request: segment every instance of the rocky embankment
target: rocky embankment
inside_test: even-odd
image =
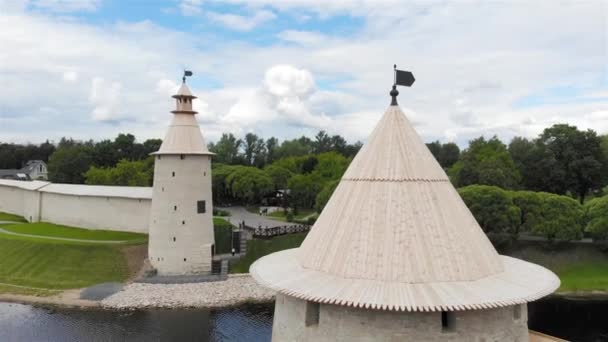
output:
[[[273,300],[275,292],[259,285],[247,274],[241,275],[230,275],[228,279],[223,281],[182,284],[155,284],[133,283],[125,286],[123,290],[101,301],[101,305],[108,309],[117,309],[128,310],[150,308],[204,308],[233,306],[247,302],[263,302]]]

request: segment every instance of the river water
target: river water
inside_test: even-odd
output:
[[[131,312],[119,312],[99,310],[59,309],[48,309],[18,304],[0,303],[0,341],[26,341],[30,342],[45,341],[213,341],[270,341],[272,325],[273,304],[250,305],[218,310],[150,310]],[[575,341],[608,341],[608,301],[576,301],[553,298],[529,304],[529,328]]]

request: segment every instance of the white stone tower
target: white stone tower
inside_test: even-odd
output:
[[[273,341],[442,341],[529,341],[526,303],[549,294],[559,287],[559,279],[550,271],[538,265],[498,254],[432,155],[398,106],[394,95],[393,104],[389,107],[365,144],[353,160],[315,224],[300,247],[271,254],[256,261],[250,268],[250,273],[259,283],[277,291],[273,329]]]
[[[190,275],[211,273],[211,265],[214,248],[214,235],[212,213],[211,160],[213,153],[209,152],[195,117],[197,112],[193,110],[192,102],[195,98],[186,84],[185,78],[177,94],[172,97],[176,99],[176,109],[172,111],[174,116],[161,146],[157,152],[152,153],[155,157],[155,164],[149,234],[149,261],[159,275]]]

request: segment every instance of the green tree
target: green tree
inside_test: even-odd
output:
[[[425,144],[429,149],[435,158],[444,169],[448,169],[458,161],[460,154],[460,150],[458,146],[454,143],[450,143],[442,144],[438,141],[433,141],[435,142]]]
[[[143,146],[144,155],[147,156],[154,152],[157,152],[160,148],[162,144],[162,140],[160,139],[146,139],[148,140],[144,141]]]
[[[585,203],[584,208],[586,225],[585,230],[588,233],[596,240],[608,240],[608,196],[605,196],[593,199]]]
[[[565,124],[557,124],[549,128],[545,129],[536,141],[537,147],[537,160],[533,160],[536,165],[537,182],[535,190],[549,191],[564,195],[569,191],[577,195],[582,204],[585,198],[590,191],[601,189],[606,180],[606,164],[601,146],[602,141],[593,130],[579,131],[576,126],[572,126]]]
[[[540,212],[540,217],[537,223],[533,227],[533,233],[546,237],[550,242],[556,239],[563,240],[581,239],[583,230],[582,224],[583,212],[582,206],[575,200],[569,197],[548,193],[537,193],[541,196],[542,206]]]
[[[278,139],[274,137],[270,137],[272,138],[267,139],[265,144],[266,146],[266,163],[269,164],[273,163],[276,159],[277,157]]]
[[[313,143],[313,153],[318,154],[330,151],[332,147],[332,139],[324,130],[320,130],[317,134]]]
[[[152,186],[152,179],[150,170],[151,163],[144,161],[130,161],[123,159],[117,163],[116,167],[100,168],[101,167],[92,166],[85,174],[86,184],[95,185],[107,185],[130,186]]]
[[[308,138],[303,136],[297,139],[283,141],[279,148],[278,148],[276,152],[277,158],[285,158],[297,156],[301,156],[309,154],[313,152],[313,142]]]
[[[58,183],[82,184],[84,181],[84,174],[90,167],[92,163],[91,152],[93,147],[89,144],[76,143],[72,141],[67,141],[63,144],[61,144],[49,158],[48,169],[48,176],[50,181]]]
[[[237,170],[240,166],[229,165],[218,163],[212,163],[212,190],[213,199],[214,203],[218,204],[225,204],[230,202],[235,199],[232,196],[231,188],[227,181],[228,176]]]
[[[334,180],[326,183],[322,189],[317,195],[315,201],[315,208],[318,213],[321,213],[327,203],[328,202],[339,183],[339,180]]]
[[[93,148],[91,157],[93,164],[99,167],[111,167],[115,166],[120,159],[119,153],[116,148],[114,142],[108,139],[106,139],[96,143]]]
[[[249,204],[262,202],[261,201],[263,197],[274,190],[274,185],[270,176],[262,170],[254,167],[250,167],[240,166],[226,177],[226,183],[228,184],[233,197]]]
[[[347,168],[349,164],[349,160],[341,154],[334,152],[327,152],[320,154],[316,157],[318,161],[314,168],[313,172],[319,176],[323,179],[328,180],[332,180],[341,178]]]
[[[481,227],[488,235],[495,234],[509,234],[513,236],[517,233],[520,220],[520,210],[513,202],[507,191],[495,186],[477,185],[472,185],[458,189],[460,195],[474,216]]]
[[[456,187],[460,187],[474,184],[493,185],[508,189],[512,189],[517,188],[520,180],[520,175],[504,144],[496,137],[486,141],[483,137],[471,141],[468,149],[464,150],[460,156],[460,160],[453,165],[449,170],[449,174]]]
[[[510,194],[513,204],[519,208],[520,217],[519,218],[515,233],[517,235],[523,231],[530,232],[534,230],[534,226],[539,223],[542,206],[542,197],[538,193],[531,191],[511,191]]]
[[[264,169],[267,174],[272,178],[275,189],[286,189],[288,181],[293,175],[293,173],[289,169],[282,167],[278,165],[269,165]]]
[[[291,202],[293,207],[310,208],[314,206],[316,198],[323,186],[323,183],[319,176],[314,174],[296,174],[288,182],[288,187],[291,191],[290,194]]]
[[[256,135],[252,133],[247,133],[243,144],[244,152],[244,157],[246,164],[252,166],[263,167],[266,157],[266,153],[265,142]]]
[[[139,159],[139,154],[138,156],[134,135],[130,134],[125,134],[121,133],[114,139],[114,147],[120,159],[135,160]]]
[[[208,149],[212,152],[216,154],[214,159],[217,163],[228,164],[234,164],[238,163],[239,159],[238,157],[240,148],[243,143],[243,141],[237,138],[231,133],[228,134],[224,133],[216,144],[210,144]]]

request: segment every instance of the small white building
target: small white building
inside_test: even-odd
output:
[[[512,341],[529,341],[526,303],[550,294],[559,287],[560,282],[556,275],[541,266],[498,254],[432,155],[394,100],[367,141],[350,165],[317,221],[300,247],[275,253],[261,258],[251,266],[250,272],[259,283],[277,291],[273,329],[273,341],[469,341],[475,342]]]
[[[214,252],[214,235],[212,215],[211,158],[213,154],[208,150],[195,117],[197,112],[193,110],[192,103],[195,98],[183,79],[183,83],[174,98],[176,99],[176,109],[172,112],[174,116],[159,151],[154,153],[155,163],[152,200],[149,227],[149,261],[159,275],[181,275],[204,274],[211,272],[212,256]]]

